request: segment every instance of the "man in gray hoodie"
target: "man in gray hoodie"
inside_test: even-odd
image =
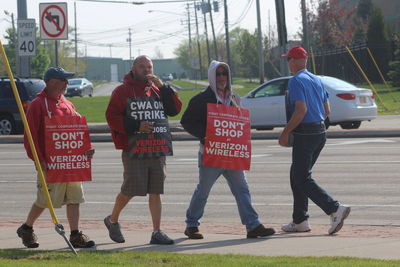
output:
[[[208,75],[209,85],[207,89],[193,97],[190,101],[187,108],[182,117],[181,124],[186,131],[200,140],[200,147],[198,155],[199,163],[199,182],[194,192],[188,209],[186,213],[186,228],[184,234],[191,239],[202,239],[203,237],[198,228],[200,224],[200,220],[203,215],[209,193],[216,180],[222,175],[225,177],[232,192],[235,197],[239,212],[242,224],[246,226],[247,234],[247,238],[254,238],[271,235],[275,233],[274,228],[265,228],[259,221],[257,212],[254,209],[251,202],[251,198],[245,174],[243,170],[226,169],[202,165],[202,156],[204,148],[204,143],[206,135],[207,111],[207,104],[211,103],[235,106],[240,106],[240,98],[236,93],[232,91],[230,82],[231,78],[229,66],[225,62],[212,61],[209,66]]]

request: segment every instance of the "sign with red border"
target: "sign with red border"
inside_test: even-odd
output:
[[[42,40],[68,40],[68,25],[67,4],[65,1],[60,3],[39,3],[40,32],[40,36]]]

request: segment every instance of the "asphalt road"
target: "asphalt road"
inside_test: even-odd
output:
[[[347,222],[348,224],[371,225],[400,225],[400,185],[399,181],[400,159],[400,138],[359,138],[355,139],[329,139],[314,169],[314,177],[335,198],[344,203],[352,206],[352,213]],[[268,223],[284,223],[290,221],[292,200],[288,177],[290,162],[290,149],[277,146],[276,140],[254,140],[253,145],[252,169],[247,174],[255,208],[259,212],[261,221]],[[35,181],[36,173],[32,163],[26,156],[22,144],[0,144],[0,220],[24,220],[35,196]],[[120,158],[120,151],[116,151],[111,143],[95,143],[96,153],[93,162],[93,181],[85,184],[86,202],[82,207],[81,220],[101,220],[111,212],[114,199],[119,190],[122,179],[122,166]],[[163,218],[167,221],[183,221],[186,209],[197,180],[197,155],[198,143],[194,141],[174,142],[174,157],[168,157],[168,173],[163,201]],[[220,177],[210,195],[203,221],[216,222],[240,222],[235,203],[224,178]],[[150,220],[146,197],[138,197],[130,203],[121,216],[121,220]],[[310,224],[327,224],[329,218],[312,203],[310,209],[311,217]],[[60,219],[65,219],[65,209],[55,211]],[[41,218],[50,218],[47,211]]]

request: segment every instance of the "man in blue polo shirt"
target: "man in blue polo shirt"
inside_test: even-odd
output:
[[[279,142],[280,146],[293,146],[292,151],[292,163],[290,173],[290,182],[294,200],[293,207],[292,222],[282,226],[282,230],[286,232],[306,232],[311,230],[308,221],[308,197],[327,214],[331,216],[331,226],[328,232],[331,235],[337,232],[342,228],[344,220],[347,218],[350,212],[350,207],[341,204],[330,196],[324,189],[320,187],[312,177],[312,168],[325,144],[326,140],[326,129],[324,123],[325,118],[328,116],[330,109],[328,98],[328,94],[319,78],[311,73],[307,71],[306,67],[308,55],[306,50],[300,46],[295,46],[282,56],[287,58],[289,69],[294,76],[289,80],[288,102],[289,120],[286,126],[280,135]]]

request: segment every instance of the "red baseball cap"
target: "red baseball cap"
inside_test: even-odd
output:
[[[307,58],[308,56],[307,52],[303,47],[299,46],[294,46],[296,47],[292,47],[287,54],[282,54],[281,57],[301,58]]]

